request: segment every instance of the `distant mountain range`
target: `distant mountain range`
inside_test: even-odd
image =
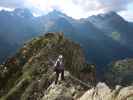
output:
[[[85,20],[89,20],[92,23],[99,29],[103,31],[104,31],[104,33],[108,36],[109,36],[123,44],[128,45],[128,46],[133,48],[133,44],[132,46],[133,41],[132,36],[133,38],[133,23],[128,22],[126,21],[120,16],[116,13],[114,12],[110,12],[106,14],[101,14],[97,16],[92,16]]]
[[[33,37],[43,34],[47,32],[64,32],[66,36],[79,43],[85,52],[87,60],[91,63],[95,63],[100,66],[104,66],[109,63],[115,60],[130,57],[128,58],[133,57],[133,38],[132,40],[133,34],[133,23],[125,21],[121,16],[114,12],[109,12],[105,14],[101,14],[96,16],[92,16],[85,19],[76,20],[60,12],[55,10],[51,12],[46,15],[37,17],[34,17],[30,11],[26,9],[17,9],[11,12],[5,11],[4,10],[0,12],[0,38],[2,38],[2,40],[0,40],[0,48],[1,62],[8,56],[16,51],[24,42],[32,38]]]

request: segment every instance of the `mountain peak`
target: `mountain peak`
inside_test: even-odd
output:
[[[113,11],[109,11],[111,12],[108,12],[96,15],[91,16],[86,20],[88,20],[93,23],[98,22],[98,23],[102,23],[106,21],[109,22],[107,21],[112,22],[116,21],[119,22],[125,22],[125,21],[120,15]]]
[[[99,14],[99,16],[106,18],[111,17],[120,17],[117,13],[113,11],[108,11],[110,12],[107,12],[103,14]]]
[[[106,12],[105,15],[119,15],[114,11],[108,11],[110,12]]]
[[[50,12],[46,15],[51,18],[57,18],[64,17],[68,16],[58,10],[54,10]]]
[[[92,18],[96,18],[107,19],[111,17],[120,17],[117,13],[113,11],[110,11],[108,12],[96,15],[93,15],[89,17],[89,19]]]
[[[14,10],[14,13],[18,15],[18,16],[27,17],[32,17],[33,16],[29,9],[23,8],[25,9],[17,8]]]
[[[54,9],[52,12],[52,13],[64,15],[61,11]]]

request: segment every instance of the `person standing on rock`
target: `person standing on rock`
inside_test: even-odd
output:
[[[54,69],[56,73],[56,77],[55,84],[57,84],[60,73],[61,75],[61,79],[64,80],[64,66],[63,59],[63,55],[59,55],[59,56],[54,65],[55,69]]]

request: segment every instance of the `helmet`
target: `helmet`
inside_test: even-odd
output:
[[[63,57],[63,55],[59,55],[59,59],[62,59]]]

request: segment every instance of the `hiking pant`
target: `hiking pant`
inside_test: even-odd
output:
[[[60,73],[61,75],[61,80],[64,80],[64,70],[56,70],[56,77],[55,84],[57,84]]]

